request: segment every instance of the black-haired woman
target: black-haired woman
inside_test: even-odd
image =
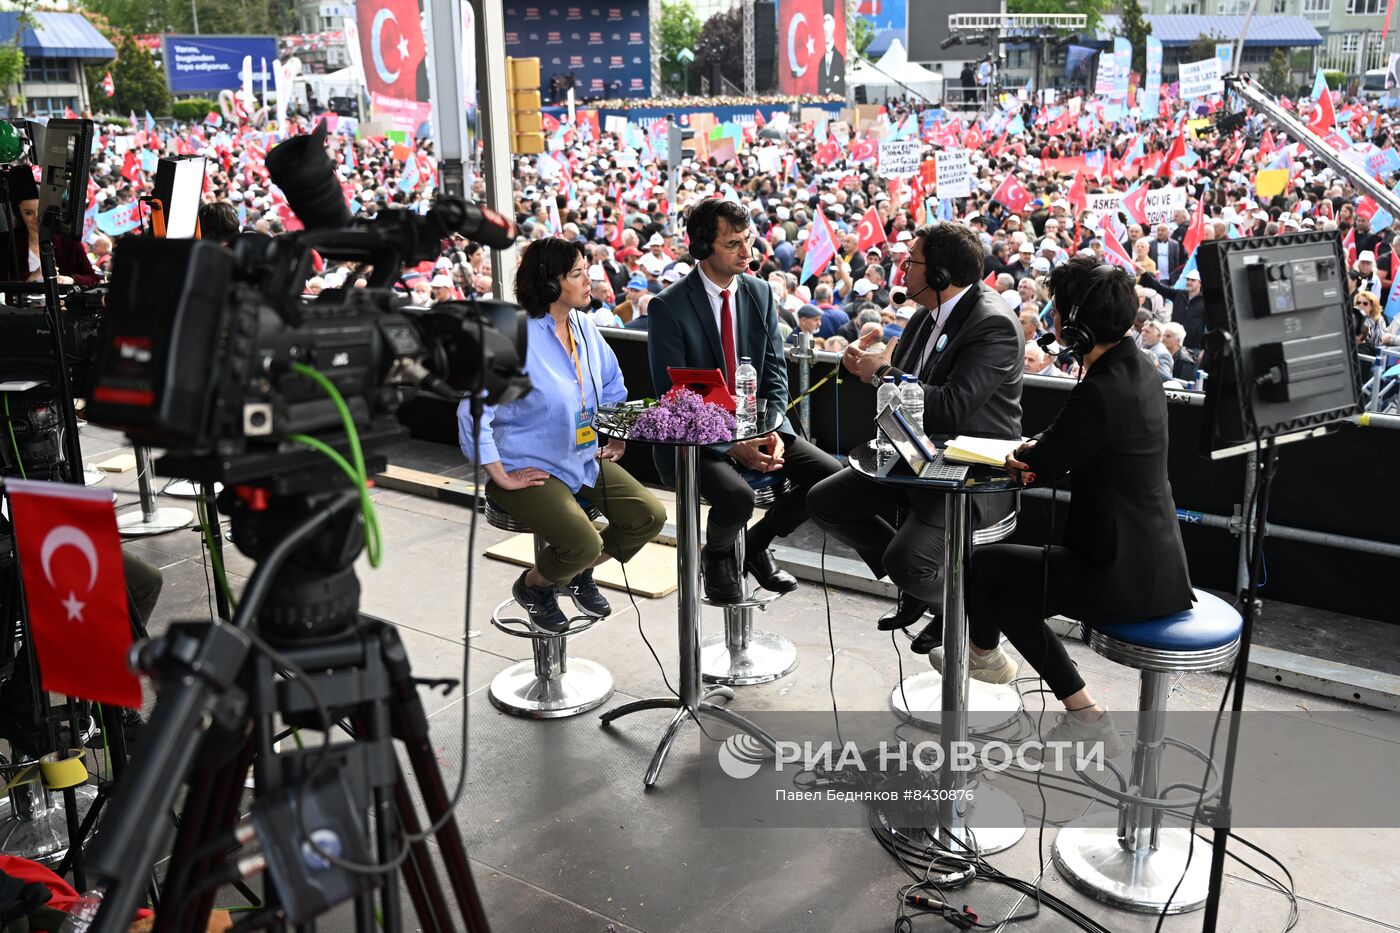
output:
[[[12,229],[0,235],[0,282],[32,282],[41,280],[40,256],[39,193],[30,165],[11,167],[5,174],[9,203],[15,222]],[[54,235],[53,240],[58,283],[88,287],[97,284],[102,278],[93,268],[82,245]]]
[[[521,254],[515,282],[517,300],[530,316],[525,367],[533,388],[525,397],[501,406],[487,406],[477,424],[468,400],[459,405],[459,442],[466,457],[479,463],[489,478],[486,492],[493,502],[532,529],[547,543],[537,563],[518,578],[511,591],[538,630],[558,633],[568,622],[557,601],[557,587],[563,587],[581,612],[596,617],[607,616],[611,609],[594,582],[591,568],[611,557],[626,562],[661,529],[666,514],[659,502],[618,464],[625,446],[616,438],[601,445],[594,426],[598,407],[625,401],[627,393],[617,359],[587,314],[574,313],[590,303],[590,283],[582,244],[549,236],[528,245]],[[601,535],[575,497],[582,497],[603,512],[609,523]]]
[[[968,603],[971,678],[1004,684],[1016,677],[1017,664],[998,647],[1002,631],[1067,709],[1061,721],[1044,740],[1103,740],[1111,757],[1123,751],[1108,714],[1098,706],[1046,618],[1060,612],[1083,623],[1158,618],[1191,609],[1193,594],[1167,472],[1168,432],[1166,404],[1157,370],[1128,336],[1138,305],[1131,274],[1107,270],[1093,257],[1077,257],[1050,274],[1056,336],[1067,347],[1066,318],[1077,308],[1076,321],[1087,333],[1078,350],[1085,374],[1050,427],[1007,457],[1006,467],[1023,484],[1049,484],[1069,472],[1072,492],[1062,545],[1047,548],[1000,544],[976,550],[969,564]]]

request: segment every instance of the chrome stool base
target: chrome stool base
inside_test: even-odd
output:
[[[940,830],[938,836],[948,851],[954,854],[968,854],[974,847],[977,855],[988,855],[1007,850],[1016,845],[1025,836],[1024,814],[1018,803],[1006,792],[981,779],[968,782],[967,788],[972,794],[972,804],[966,810],[964,827],[956,841],[949,839],[947,830]]]
[[[119,534],[124,538],[151,536],[169,533],[190,526],[194,521],[194,513],[187,509],[172,507],[162,507],[153,510],[148,521],[142,510],[138,509],[121,514],[117,518]]]
[[[1012,723],[1021,713],[1023,707],[1020,693],[1011,684],[999,685],[969,679],[967,722],[971,732],[990,732]],[[942,707],[942,674],[937,671],[925,671],[907,678],[891,690],[890,705],[894,712],[916,724],[934,728],[938,728]]]
[[[1199,841],[1188,866],[1189,830],[1182,828],[1162,828],[1159,832],[1159,843],[1156,849],[1125,850],[1119,840],[1117,828],[1072,827],[1059,830],[1053,845],[1053,861],[1060,874],[1078,890],[1100,902],[1125,910],[1147,913],[1160,913],[1175,887],[1176,894],[1166,912],[1175,915],[1198,909],[1207,901],[1209,890],[1210,844]]]
[[[752,631],[743,647],[728,645],[725,634],[713,633],[705,638],[700,653],[702,679],[706,682],[737,686],[755,685],[778,680],[794,670],[798,662],[797,649],[788,639],[774,633],[762,631]]]
[[[509,715],[538,719],[563,718],[593,710],[610,699],[614,691],[614,680],[608,669],[593,661],[569,656],[566,671],[548,678],[539,677],[533,660],[521,661],[503,670],[493,678],[488,693],[492,706]]]

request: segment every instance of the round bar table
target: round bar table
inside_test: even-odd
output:
[[[734,693],[728,686],[714,685],[701,692],[700,614],[701,610],[700,554],[700,497],[697,474],[699,450],[695,444],[662,442],[628,436],[630,430],[617,422],[621,409],[600,409],[597,426],[599,433],[622,440],[675,448],[676,542],[678,577],[679,695],[644,699],[626,703],[600,715],[603,726],[641,710],[672,709],[676,711],[657,747],[643,781],[647,790],[654,786],[682,725],[703,713],[751,735],[771,751],[776,752],[774,740],[754,723],[734,712],[710,701],[715,698],[732,699]],[[782,421],[782,411],[768,409],[761,399],[756,420],[739,422],[732,441],[742,441],[772,433]]]
[[[965,564],[973,542],[970,502],[972,495],[1006,493],[1020,488],[1000,467],[971,465],[962,481],[924,480],[914,475],[897,455],[879,453],[871,442],[852,450],[848,461],[851,468],[877,483],[941,493],[945,496],[943,603],[943,636],[944,664],[937,726],[944,753],[938,776],[938,787],[944,796],[937,802],[938,822],[936,837],[951,853],[967,852],[975,846],[978,853],[987,854],[1010,848],[1024,836],[1024,816],[1018,804],[1005,792],[982,781],[970,780],[967,773],[953,768],[952,747],[966,748],[969,737],[969,640],[965,604]],[[914,709],[901,709],[900,686],[895,687],[893,703],[896,712],[922,723],[930,722],[914,715],[921,708],[910,695],[909,703]],[[992,711],[994,719],[1005,719],[1000,712]],[[991,701],[1001,706],[1000,697]],[[936,676],[922,673],[918,678]]]

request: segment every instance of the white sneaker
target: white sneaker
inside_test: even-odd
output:
[[[969,651],[969,675],[971,679],[991,684],[1008,684],[1014,679],[1018,671],[1018,664],[999,647],[983,657],[973,652]],[[940,646],[930,651],[928,655],[931,666],[941,673],[943,669],[944,649]]]
[[[1095,743],[1102,743],[1106,760],[1118,759],[1127,750],[1117,731],[1113,718],[1106,710],[1097,720],[1087,722],[1069,712],[1059,713],[1056,725],[1045,732],[1041,741],[1045,747],[1055,742],[1069,742],[1073,747],[1068,750],[1072,755],[1078,746],[1083,746],[1086,750]],[[1024,757],[1030,761],[1041,762],[1041,746],[1034,743],[1024,746]],[[1073,759],[1067,755],[1065,760],[1073,764]]]

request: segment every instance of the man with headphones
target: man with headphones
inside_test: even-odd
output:
[[[1003,631],[1023,658],[1038,671],[1066,711],[1059,723],[1042,737],[1042,741],[1105,741],[1110,759],[1124,750],[1109,715],[1098,707],[1060,641],[1043,620],[1060,613],[1091,627],[1098,622],[1158,618],[1191,609],[1193,594],[1168,474],[1168,411],[1156,369],[1128,336],[1138,305],[1132,276],[1123,270],[1080,255],[1054,271],[1049,280],[1055,307],[1054,319],[1059,342],[1080,359],[1085,375],[1070,393],[1051,426],[1007,457],[1006,467],[1022,485],[1051,484],[1069,472],[1071,492],[1062,545],[1040,547],[999,543],[976,549],[969,564],[967,592],[971,678],[993,683],[1010,683],[1019,669],[998,644]],[[929,661],[941,669],[941,649],[933,650]]]
[[[980,237],[962,224],[942,223],[919,229],[903,264],[908,297],[920,304],[902,333],[878,353],[869,349],[880,334],[873,332],[850,346],[842,359],[845,368],[865,381],[878,382],[886,375],[915,374],[924,393],[923,430],[926,435],[974,435],[1007,439],[1020,437],[1024,342],[1019,322],[1009,314],[1005,299],[981,282],[984,257]],[[900,589],[896,607],[876,623],[881,630],[905,629],[942,603],[944,496],[940,492],[902,489],[873,482],[853,470],[845,470],[818,485],[808,498],[813,521],[857,552],[877,579],[886,575]],[[1016,508],[1016,493],[973,497],[973,526],[990,526]],[[936,619],[920,636],[936,645],[940,627]]]
[[[655,392],[660,395],[672,386],[668,368],[718,369],[733,392],[738,359],[748,356],[758,373],[758,397],[772,410],[786,411],[789,399],[786,368],[775,305],[769,283],[749,273],[757,271],[748,212],[736,202],[711,197],[692,206],[686,221],[690,253],[697,263],[691,272],[656,295],[649,304],[649,358]],[[767,436],[733,444],[717,444],[703,449],[697,463],[700,492],[710,504],[706,543],[702,552],[705,595],[715,602],[731,602],[742,598],[742,572],[752,573],[762,588],[783,593],[796,589],[797,579],[779,568],[769,548],[772,539],[789,535],[807,519],[806,500],[808,489],[841,468],[831,456],[799,436],[785,413],[779,429]],[[791,482],[792,489],[775,500],[763,518],[747,530],[745,568],[739,568],[734,543],[746,527],[754,509],[754,491],[740,471],[777,472]],[[659,446],[653,449],[659,473],[669,486],[674,474],[673,451]]]

